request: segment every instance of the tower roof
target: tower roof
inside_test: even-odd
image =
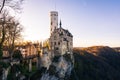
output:
[[[61,29],[62,27],[62,23],[60,19],[60,25],[59,23],[60,27]]]
[[[53,12],[57,12],[58,14],[58,11],[49,11],[52,13]]]

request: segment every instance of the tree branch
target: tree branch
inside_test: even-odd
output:
[[[4,9],[5,1],[7,0],[3,0],[2,6],[1,7],[0,12],[1,14],[3,7]]]

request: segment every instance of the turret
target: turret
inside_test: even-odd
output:
[[[50,36],[54,31],[54,30],[58,28],[58,12],[56,11],[51,11],[50,14]]]

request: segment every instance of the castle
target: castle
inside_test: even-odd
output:
[[[61,56],[65,54],[71,54],[72,56],[73,42],[73,35],[67,30],[62,27],[62,24],[60,20],[59,27],[58,26],[58,12],[56,11],[51,11],[50,14],[50,38],[49,38],[45,41],[43,42],[43,46],[41,52],[42,56],[41,57],[41,64],[42,62],[41,66],[49,68],[49,66],[51,63],[51,59],[55,57],[56,56]]]
[[[62,28],[62,24],[60,20],[59,29],[58,26],[58,12],[56,11],[51,11],[50,14],[50,36],[49,41],[52,55],[53,53],[54,55],[52,56],[62,55],[68,52],[71,53],[72,53],[73,45],[73,35],[67,30]]]

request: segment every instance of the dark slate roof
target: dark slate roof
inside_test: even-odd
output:
[[[63,32],[64,30],[67,35],[68,36],[73,37],[73,35],[67,30],[63,29]]]
[[[67,35],[68,36],[73,37],[73,36],[68,30],[61,28],[56,28],[58,29],[54,30],[53,34],[57,32],[59,32],[59,30],[60,30],[64,31]],[[61,35],[63,35],[63,33],[58,33]]]

